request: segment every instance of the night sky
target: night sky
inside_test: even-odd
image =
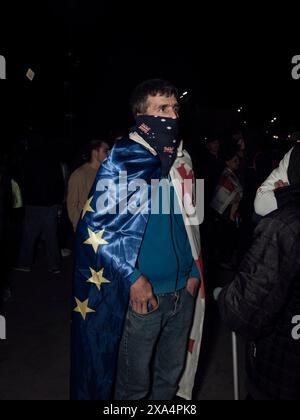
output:
[[[257,5],[221,8],[219,4],[212,3],[209,10],[200,3],[187,1],[176,6],[171,2],[139,2],[122,2],[122,7],[116,2],[72,0],[65,2],[54,0],[46,2],[15,2],[10,12],[2,15],[0,53],[7,58],[7,81],[0,81],[1,94],[5,101],[5,106],[1,103],[2,127],[9,125],[16,136],[22,133],[30,121],[58,135],[69,135],[71,128],[73,137],[84,137],[107,131],[112,128],[128,126],[131,122],[128,101],[131,89],[142,80],[153,77],[167,78],[177,85],[180,91],[189,91],[189,99],[183,106],[189,110],[197,108],[205,121],[199,121],[200,134],[215,123],[217,113],[243,106],[246,112],[240,117],[250,124],[261,126],[276,115],[278,119],[278,130],[300,130],[299,105],[300,82],[291,78],[291,58],[300,53],[300,46],[296,23],[297,12],[292,9],[284,10],[273,5],[265,10]],[[29,66],[37,73],[33,82],[26,80],[25,73]]]

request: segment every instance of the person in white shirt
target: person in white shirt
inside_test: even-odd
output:
[[[258,215],[263,217],[272,212],[278,209],[277,201],[274,192],[276,188],[284,187],[289,185],[288,176],[288,169],[291,156],[292,152],[294,149],[293,147],[284,157],[280,163],[278,168],[275,169],[257,191],[256,197],[254,203],[255,211]]]

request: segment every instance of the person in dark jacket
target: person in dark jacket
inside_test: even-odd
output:
[[[256,228],[254,241],[252,246],[242,262],[235,280],[221,291],[218,300],[219,309],[223,320],[231,329],[248,338],[247,366],[248,388],[250,399],[259,400],[300,400],[300,337],[295,332],[295,324],[300,314],[300,156],[300,147],[296,146],[292,153],[288,170],[288,184],[276,189],[275,194],[279,208],[265,217]]]
[[[30,272],[34,261],[35,251],[36,246],[40,238],[44,239],[47,251],[48,271],[54,274],[60,273],[60,254],[57,231],[58,214],[59,206],[63,203],[64,185],[62,173],[59,162],[56,158],[53,150],[51,150],[51,144],[47,144],[44,138],[38,136],[33,138],[31,148],[24,160],[21,186],[25,205],[25,213],[23,225],[23,233],[19,256],[17,265],[15,269],[21,271]]]

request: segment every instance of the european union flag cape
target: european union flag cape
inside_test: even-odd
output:
[[[82,212],[82,217],[77,229],[75,274],[74,279],[74,301],[72,323],[71,392],[71,399],[82,400],[104,400],[111,399],[115,375],[119,344],[129,300],[129,291],[130,287],[129,276],[133,272],[151,209],[151,179],[161,179],[160,161],[153,150],[135,133],[131,133],[130,138],[121,140],[114,146],[110,155],[102,164],[98,172],[88,200]],[[196,307],[195,315],[200,302],[201,313],[197,318],[197,326],[192,328],[196,331],[197,339],[190,339],[186,373],[182,377],[180,395],[186,398],[190,397],[199,354],[204,311],[204,291],[202,282]],[[188,226],[188,233],[194,258],[202,272],[199,233],[198,226]],[[176,160],[170,172],[171,177],[180,176],[180,168],[183,177],[191,168],[186,161],[184,153],[180,152],[182,156]],[[129,211],[120,211],[124,204],[145,205],[143,211],[133,214]],[[135,190],[129,192],[127,188],[132,181],[137,183]],[[127,172],[127,182],[123,183],[120,174]],[[145,181],[144,188],[137,188],[141,179]],[[148,191],[146,203],[142,201]],[[118,207],[114,208],[116,202]]]

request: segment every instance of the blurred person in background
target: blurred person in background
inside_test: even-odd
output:
[[[96,175],[101,164],[107,157],[110,149],[109,145],[106,141],[100,140],[92,140],[88,145],[88,149],[87,153],[88,161],[75,170],[71,175],[68,182],[67,203],[68,215],[73,227],[75,233],[80,217],[81,213],[87,201],[89,193],[95,180]]]
[[[22,177],[20,186],[22,191],[25,208],[21,246],[18,261],[15,269],[19,271],[30,272],[34,261],[36,248],[39,239],[44,239],[47,255],[48,271],[54,274],[60,274],[60,261],[61,259],[58,240],[58,210],[63,200],[64,186],[62,173],[57,156],[50,143],[47,144],[46,139],[39,134],[35,134],[30,141],[30,148],[25,155],[22,167]]]
[[[233,259],[237,244],[237,229],[239,226],[239,208],[243,195],[243,188],[237,174],[240,162],[236,148],[229,147],[223,151],[222,155],[226,165],[221,175],[212,200],[210,204],[215,213],[215,226],[217,230],[215,246],[219,253],[218,259],[220,263],[225,268],[230,268],[231,264],[234,265]]]

